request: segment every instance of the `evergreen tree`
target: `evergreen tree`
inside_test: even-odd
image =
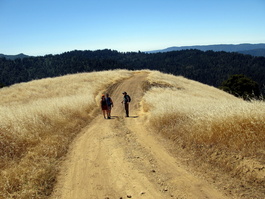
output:
[[[221,89],[227,92],[232,94],[237,97],[241,97],[246,100],[251,100],[249,99],[257,98],[260,96],[260,92],[258,83],[249,78],[242,74],[231,75],[226,81],[225,80],[222,84]]]

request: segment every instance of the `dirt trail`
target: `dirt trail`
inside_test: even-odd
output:
[[[145,120],[139,113],[139,103],[144,93],[142,89],[142,85],[148,73],[142,72],[136,74],[131,78],[122,82],[116,86],[111,94],[114,103],[114,107],[111,120],[105,120],[102,115],[97,116],[87,127],[84,133],[78,137],[73,145],[62,171],[57,187],[52,198],[75,199],[103,199],[148,198],[152,199],[183,198],[181,199],[196,198],[200,199],[209,198],[220,199],[226,197],[219,192],[213,186],[189,173],[181,164],[178,160],[171,156],[166,149],[166,145],[151,132],[146,129],[144,124]],[[124,117],[124,111],[121,104],[123,91],[127,91],[132,98],[130,106],[130,118]]]

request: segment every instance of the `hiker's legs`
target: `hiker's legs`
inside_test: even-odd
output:
[[[127,103],[125,103],[125,107],[126,117],[129,117],[129,104]]]
[[[108,107],[107,112],[107,116],[109,120],[111,116],[111,107]]]
[[[104,118],[106,118],[106,113],[105,115],[106,110],[102,110]]]

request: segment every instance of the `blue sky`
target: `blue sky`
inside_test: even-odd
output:
[[[144,51],[162,49],[174,46],[206,45],[215,44],[263,43],[265,43],[265,0],[92,0],[0,0],[0,53],[12,55],[23,53],[29,55],[35,55],[58,54],[76,49],[81,50],[114,49],[121,52],[134,51]]]

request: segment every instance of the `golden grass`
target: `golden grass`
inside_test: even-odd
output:
[[[157,72],[151,72],[148,78],[149,89],[146,93],[142,101],[142,108],[149,116],[149,126],[156,132],[162,133],[163,135],[172,140],[177,150],[188,151],[197,165],[204,165],[206,170],[213,168],[218,169],[240,180],[243,186],[257,184],[259,190],[265,190],[265,126],[265,103],[262,101],[256,101],[248,102],[228,94],[218,89],[183,78]]]
[[[50,78],[14,85],[8,88],[0,89],[1,98],[0,105],[0,198],[47,198],[52,191],[61,159],[66,154],[69,145],[78,132],[93,118],[95,110],[98,110],[100,94],[108,87],[125,78],[129,77],[134,73],[124,70],[118,70],[70,75],[54,78]],[[149,118],[149,124],[152,130],[161,133],[172,141],[177,149],[189,152],[197,165],[205,166],[205,170],[214,168],[227,173],[234,178],[238,178],[244,186],[248,184],[256,184],[264,191],[265,177],[264,163],[265,155],[265,103],[260,101],[246,102],[215,88],[187,79],[154,71],[149,71],[148,82],[144,86],[147,91],[141,103],[143,110]],[[259,192],[255,187],[254,191]]]
[[[108,86],[132,75],[131,71],[117,70],[115,71],[108,71],[71,75],[55,78],[49,78],[15,85],[0,90],[1,97],[0,102],[0,156],[1,160],[0,165],[1,170],[0,175],[0,198],[46,198],[52,191],[58,171],[58,165],[61,159],[66,153],[70,143],[78,132],[90,121],[93,116],[93,111],[98,109],[98,102],[95,100]]]

